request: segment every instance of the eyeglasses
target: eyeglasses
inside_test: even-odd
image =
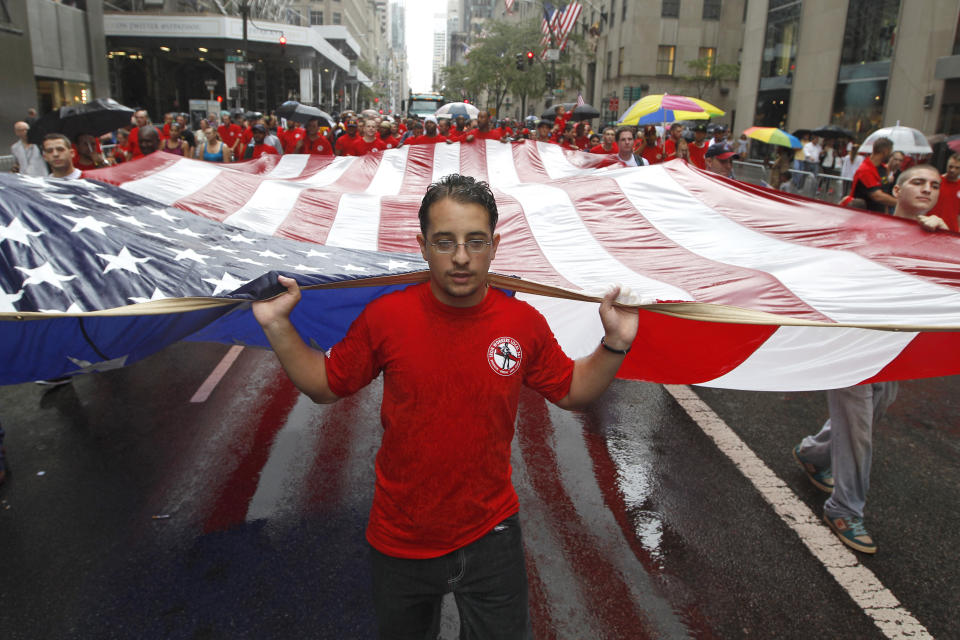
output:
[[[463,245],[469,254],[479,254],[485,251],[486,247],[490,246],[493,242],[480,239],[472,239],[462,243],[455,242],[452,240],[441,240],[430,243],[436,252],[442,254],[450,254],[455,253],[458,247]]]

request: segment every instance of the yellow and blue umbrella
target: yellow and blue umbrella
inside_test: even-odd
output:
[[[640,125],[673,122],[680,120],[687,120],[708,119],[712,117],[725,115],[724,111],[705,101],[696,98],[666,94],[652,94],[644,97],[632,104],[619,119],[618,124],[623,125]]]
[[[772,127],[761,127],[756,126],[748,128],[744,132],[745,136],[770,144],[787,147],[794,149],[800,149],[802,145],[801,141],[796,137],[778,128]]]

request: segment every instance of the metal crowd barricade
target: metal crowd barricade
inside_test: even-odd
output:
[[[837,204],[851,192],[851,179],[824,173],[816,174],[806,171],[794,169],[790,169],[792,184],[791,192],[797,194],[831,203]],[[760,163],[733,160],[734,174],[737,179],[751,184],[770,187],[768,182],[769,170]]]
[[[742,161],[733,160],[733,165],[734,175],[737,180],[760,186],[769,186],[767,183],[768,171],[762,164]]]
[[[11,172],[16,163],[15,157],[12,155],[4,155],[0,157],[0,172]]]

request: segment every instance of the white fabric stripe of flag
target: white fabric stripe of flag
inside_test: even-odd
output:
[[[597,310],[597,303],[562,299],[530,294],[517,293],[516,297],[529,303],[544,315],[563,350],[567,355],[574,359],[589,355],[595,350],[604,332]]]
[[[568,161],[563,149],[559,145],[550,143],[537,142],[536,146],[548,176],[552,180],[581,175],[587,173],[596,173],[597,169],[583,169],[576,166]]]
[[[386,196],[397,195],[400,191],[405,173],[407,157],[409,152],[409,147],[400,147],[402,148],[383,151],[376,171],[370,183],[364,192],[368,194]]]
[[[853,328],[782,326],[766,341],[735,369],[722,376],[698,385],[730,389],[747,389],[761,391],[801,391],[843,388],[857,384],[875,375],[898,356],[918,334],[910,332],[896,332]]]
[[[381,213],[381,195],[363,193],[361,194],[343,194],[340,199],[336,216],[331,227],[325,244],[338,247],[378,251],[379,228]]]
[[[581,12],[582,6],[575,0],[567,6],[562,15],[560,21],[558,37],[559,41],[559,48],[564,48],[567,38]]]
[[[281,157],[278,163],[267,175],[268,178],[275,179],[280,179],[293,178],[301,175],[307,164],[310,155],[306,154],[286,154]]]
[[[497,140],[485,140],[486,145],[486,163],[489,183],[492,189],[499,190],[519,184],[521,181],[517,172],[511,145],[502,143]]]
[[[361,158],[353,156],[337,156],[331,163],[321,170],[310,176],[302,180],[298,180],[297,184],[304,185],[310,187],[324,187],[332,184],[342,177],[343,174],[356,162]]]
[[[769,273],[807,304],[837,322],[853,322],[858,324],[955,326],[960,305],[960,294],[949,288],[873,262],[852,252],[817,248],[781,240],[750,229],[709,208],[676,183],[662,167],[654,166],[636,170],[627,169],[610,172],[633,205],[662,233],[671,240],[707,259]],[[876,291],[885,292],[878,304]]]
[[[130,181],[120,185],[123,189],[152,199],[166,205],[171,205],[178,200],[185,198],[204,188],[224,170],[217,164],[185,159],[181,159],[174,164],[140,179]]]
[[[264,180],[245,204],[225,219],[223,223],[268,235],[273,235],[290,213],[304,188],[301,184],[275,180]]]
[[[523,214],[543,255],[556,272],[588,293],[601,295],[608,286],[617,283],[626,286],[643,299],[686,300],[694,300],[690,293],[667,283],[652,279],[628,268],[607,252],[586,227],[566,192],[559,188],[540,184],[525,184],[501,190],[516,198],[523,208]]]
[[[454,173],[460,173],[461,169],[460,156],[461,143],[448,144],[444,143],[433,144],[434,150],[431,183],[435,183],[445,176]]]

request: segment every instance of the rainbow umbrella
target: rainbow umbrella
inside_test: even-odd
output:
[[[796,149],[800,149],[802,145],[801,141],[796,137],[778,128],[772,127],[761,127],[755,126],[747,129],[743,132],[746,136],[766,143]]]
[[[665,123],[680,120],[687,120],[708,119],[712,117],[725,115],[724,111],[713,105],[697,98],[665,94],[654,94],[642,98],[631,105],[619,119],[618,124],[623,125],[639,125]]]

